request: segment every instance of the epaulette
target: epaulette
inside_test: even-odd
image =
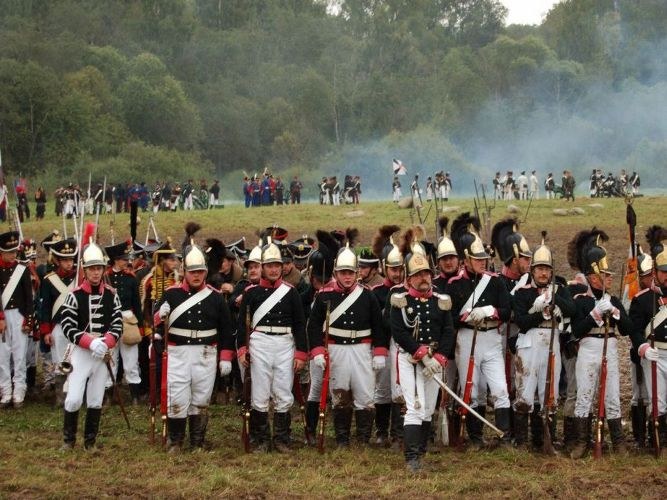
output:
[[[433,292],[433,296],[437,297],[438,303],[438,308],[441,310],[451,310],[452,306],[452,303],[450,295]]]
[[[370,286],[370,290],[374,290],[376,289],[384,286],[384,283],[380,283],[375,285],[371,287]]]
[[[518,289],[526,289],[535,288],[532,283],[528,283],[523,286]]]
[[[211,290],[219,294],[222,293],[220,290],[215,289],[212,285],[208,284],[207,283],[206,287]]]
[[[500,274],[490,271],[486,270],[488,271],[484,271],[483,275],[484,274],[494,277],[498,277],[499,275]]]
[[[390,298],[390,302],[391,306],[399,308],[403,308],[407,306],[407,292],[404,292],[400,293],[396,293],[392,294]]]
[[[636,293],[633,299],[645,293],[650,291],[651,290],[650,286],[649,288],[645,288]]]
[[[394,285],[390,288],[390,291],[399,288],[405,288],[405,285],[402,283]]]
[[[253,288],[259,286],[256,284],[252,284],[252,283],[245,287],[243,293],[244,293]]]
[[[321,287],[318,291],[318,293],[334,292],[335,290],[335,288],[334,287],[330,285],[328,285]]]

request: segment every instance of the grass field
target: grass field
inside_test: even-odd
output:
[[[405,472],[403,456],[385,450],[353,448],[344,451],[334,450],[330,437],[326,454],[322,456],[312,449],[298,447],[292,455],[244,455],[239,441],[240,419],[236,405],[212,405],[208,435],[210,451],[169,456],[148,443],[148,408],[128,407],[132,430],[127,430],[116,405],[104,410],[99,441],[104,448],[92,455],[77,447],[75,453],[63,454],[58,451],[62,437],[62,411],[53,410],[43,397],[36,397],[22,409],[0,412],[0,497],[185,497],[194,498],[214,496],[255,498],[274,497],[455,497],[466,496],[504,498],[531,497],[623,497],[664,498],[667,487],[667,464],[648,456],[606,457],[601,461],[548,458],[519,451],[467,452],[445,451],[428,455],[426,462],[436,470],[413,477]],[[369,244],[376,226],[391,222],[408,227],[411,213],[388,202],[336,207],[312,205],[250,209],[234,206],[207,212],[160,214],[154,219],[161,237],[171,236],[180,246],[185,222],[196,219],[203,227],[198,239],[215,236],[229,242],[245,234],[249,246],[255,245],[255,230],[277,223],[289,230],[291,239],[320,228],[330,229],[354,226],[361,230],[361,244]],[[628,251],[624,201],[580,199],[573,205],[584,209],[586,214],[561,217],[551,215],[554,208],[568,205],[560,201],[534,201],[522,229],[532,247],[543,229],[548,229],[559,275],[572,276],[565,261],[565,245],[577,230],[597,224],[612,236],[608,248],[613,269],[619,273]],[[647,225],[666,222],[667,198],[640,198],[635,201],[641,242]],[[45,221],[24,223],[24,234],[40,241],[54,228],[62,229],[62,221],[50,215]],[[128,236],[127,214],[120,214],[115,221],[116,240]],[[100,217],[100,242],[109,243],[110,216]],[[494,222],[507,214],[504,201],[491,211]],[[449,203],[463,210],[472,208],[472,200],[456,200]],[[429,239],[434,240],[433,209],[426,220]],[[295,413],[294,436],[299,439],[304,433]],[[143,213],[139,234],[145,238],[147,216]],[[522,220],[528,204],[518,203]],[[601,203],[603,207],[590,207],[590,203]],[[627,379],[623,393],[627,396]]]

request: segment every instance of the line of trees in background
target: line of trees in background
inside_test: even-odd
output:
[[[667,2],[660,0],[566,0],[553,8],[540,26],[503,26],[507,10],[496,0],[0,0],[0,145],[5,171],[34,178],[51,188],[69,179],[84,183],[90,170],[96,178],[108,172],[109,182],[227,178],[240,186],[240,172],[261,172],[266,167],[286,178],[299,173],[308,191],[323,174],[362,173],[366,193],[377,185],[390,194],[392,157],[402,158],[412,173],[454,169],[458,186],[473,177],[489,179],[496,170],[572,171],[586,176],[592,166],[640,171],[647,186],[657,182],[667,161],[667,59]]]

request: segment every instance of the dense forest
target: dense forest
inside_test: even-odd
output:
[[[266,168],[286,179],[298,173],[308,188],[323,174],[361,173],[366,192],[391,190],[391,158],[401,158],[411,174],[450,170],[457,190],[472,190],[472,178],[489,180],[496,170],[574,171],[581,184],[592,168],[638,170],[643,185],[662,186],[667,159],[667,3],[663,0],[566,0],[552,8],[540,26],[505,26],[506,8],[494,0],[0,0],[0,145],[3,166],[9,177],[21,174],[52,188],[68,179],[80,182],[109,172],[109,182],[219,177],[239,186],[242,172],[261,172]]]

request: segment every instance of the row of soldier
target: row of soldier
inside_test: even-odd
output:
[[[463,398],[460,423],[473,447],[485,446],[482,422],[465,410],[469,408],[484,417],[488,397],[493,401],[495,426],[503,433],[497,444],[527,446],[530,422],[533,444],[539,443],[545,421],[555,437],[555,385],[562,365],[567,375],[568,395],[564,407],[564,440],[573,457],[582,457],[588,449],[603,345],[607,344],[607,371],[604,407],[612,445],[617,452],[625,449],[621,417],[617,334],[630,336],[636,363],[642,365],[644,389],[633,401],[633,431],[646,436],[646,407],[651,407],[651,363],[657,363],[658,431],[664,443],[666,354],[662,296],[667,287],[667,255],[662,243],[667,234],[657,226],[650,233],[651,254],[640,259],[647,291],[634,298],[629,317],[619,299],[609,293],[611,283],[602,230],[582,231],[571,241],[567,260],[578,273],[573,283],[553,275],[553,256],[544,242],[532,251],[512,220],[501,221],[493,228],[492,247],[504,265],[498,275],[487,270],[491,257],[479,236],[479,221],[465,213],[455,220],[448,236],[446,218],[442,222],[443,235],[437,245],[428,244],[416,228],[405,231],[400,247],[392,242],[397,226],[382,226],[371,249],[353,252],[354,233],[317,231],[317,240],[305,237],[286,245],[286,231],[274,226],[263,233],[263,242],[242,259],[245,274],[235,262],[244,251],[211,238],[203,251],[194,241],[197,225],[189,225],[182,252],[182,281],[178,279],[179,258],[169,243],[156,243],[141,249],[153,264],[132,271],[128,266],[134,250],[128,242],[102,249],[87,236],[80,262],[83,281],[75,288],[77,245],[75,240],[46,241],[55,269],[41,278],[36,319],[43,344],[50,345],[56,370],[69,369],[64,407],[64,447],[74,446],[79,412],[85,391],[87,406],[84,440],[87,448],[95,445],[104,391],[110,382],[107,369],[122,364],[133,398],[140,399],[149,379],[153,381],[152,409],[162,400],[170,451],[181,449],[189,420],[191,446],[202,446],[217,364],[221,376],[230,376],[236,362],[248,369],[252,380],[249,417],[249,437],[251,448],[287,450],[291,441],[290,411],[296,386],[309,379],[310,387],[304,404],[306,433],[312,443],[329,400],[337,445],[349,446],[353,415],[358,442],[369,443],[374,422],[377,442],[402,446],[410,470],[418,470],[431,435],[440,378]],[[1,235],[3,295],[1,380],[2,404],[21,406],[25,395],[25,331],[35,331],[33,283],[41,277],[16,260],[20,243],[16,232]],[[550,338],[555,330],[553,375],[547,373]],[[306,263],[304,274],[294,268],[293,258]],[[56,380],[59,394],[66,374],[58,373]],[[545,394],[547,374],[551,376],[551,394]],[[269,426],[269,412],[273,412],[273,437]],[[647,333],[655,334],[654,346],[647,341]]]

